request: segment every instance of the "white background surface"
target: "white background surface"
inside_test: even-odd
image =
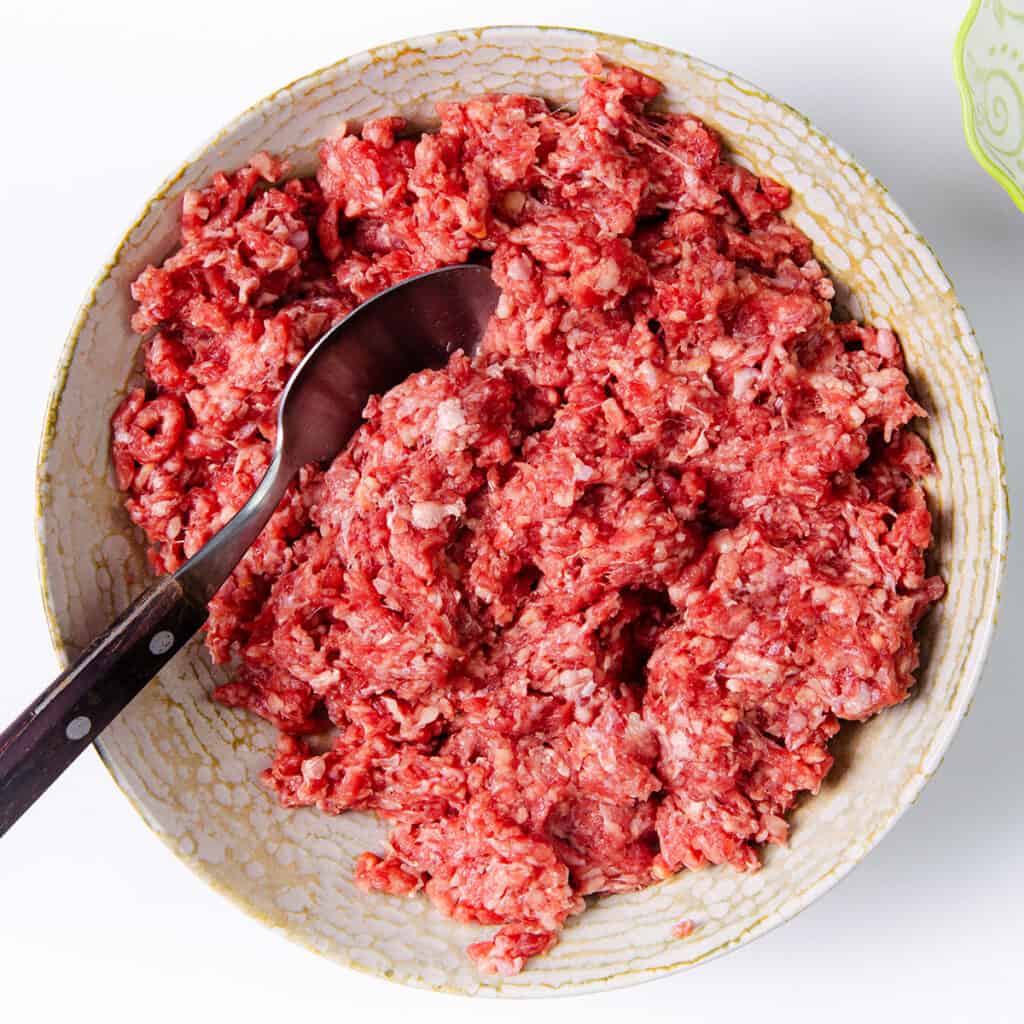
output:
[[[0,688],[0,723],[13,716],[56,671],[37,592],[33,526],[33,469],[51,373],[79,302],[125,228],[165,174],[206,137],[261,95],[338,57],[406,35],[485,23],[557,23],[617,31],[683,49],[741,74],[794,105],[851,151],[886,184],[933,246],[957,287],[986,354],[1002,413],[1011,487],[1020,496],[1024,410],[1018,382],[1024,367],[1024,217],[971,159],[963,141],[951,65],[952,40],[968,0],[595,0],[591,3],[313,0],[251,3],[4,0],[0,5],[0,318],[5,400],[0,403],[5,469],[0,517],[7,550],[0,599],[4,664]],[[850,878],[793,922],[741,951],[690,973],[614,993],[537,1003],[486,1003],[406,989],[333,966],[249,920],[191,876],[144,827],[89,751],[0,844],[0,1020],[268,1021],[286,1014],[306,1020],[396,1019],[413,1015],[428,1021],[618,1019],[627,1011],[649,1019],[700,1021],[1024,1021],[1020,981],[1024,939],[1024,828],[1021,774],[1024,697],[1016,641],[1024,624],[1019,542],[1011,552],[999,632],[977,700],[936,778],[891,835]]]

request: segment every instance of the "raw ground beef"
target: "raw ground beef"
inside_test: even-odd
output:
[[[468,949],[481,971],[513,973],[549,946],[586,895],[631,890],[709,863],[756,870],[759,844],[786,842],[786,814],[802,792],[816,792],[832,762],[827,745],[843,719],[862,720],[906,698],[918,657],[912,629],[944,587],[924,570],[932,528],[919,480],[934,469],[923,443],[904,427],[922,411],[908,394],[900,348],[892,331],[830,320],[833,288],[804,235],[781,218],[789,190],[724,160],[718,138],[695,117],[647,112],[658,83],[592,57],[577,113],[552,112],[542,100],[507,94],[438,105],[439,131],[407,139],[401,118],[381,119],[323,144],[316,178],[288,178],[288,166],[265,153],[184,198],[179,251],[134,282],[149,385],[131,392],[113,418],[113,457],[130,516],[146,533],[155,570],[174,570],[239,509],[269,463],[279,390],[312,341],[361,301],[416,272],[487,257],[503,294],[479,355],[415,377],[366,406],[365,424],[331,467],[306,467],[260,538],[213,602],[206,640],[214,660],[235,666],[216,698],[269,719],[282,733],[264,782],[286,806],[373,810],[391,826],[386,849],[360,857],[354,876],[368,890],[425,894],[454,919],[500,926],[495,936]]]

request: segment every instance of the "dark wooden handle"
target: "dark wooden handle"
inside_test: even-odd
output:
[[[166,576],[152,585],[63,673],[0,735],[0,837],[20,817],[93,739],[112,721],[171,657],[199,630],[209,614],[205,606],[188,598],[177,580]]]

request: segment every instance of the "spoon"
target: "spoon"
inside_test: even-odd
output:
[[[208,619],[208,603],[229,576],[272,515],[297,471],[306,464],[330,460],[343,448],[359,425],[369,396],[385,392],[418,370],[443,366],[458,348],[472,356],[496,305],[499,293],[486,267],[465,264],[419,275],[388,289],[358,307],[317,342],[294,371],[280,397],[273,457],[261,482],[247,502],[211,540],[173,574],[154,581],[0,736],[0,836],[5,832]]]

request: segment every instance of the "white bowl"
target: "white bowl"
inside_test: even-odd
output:
[[[196,873],[254,916],[340,962],[423,987],[514,996],[587,991],[620,986],[699,963],[753,939],[797,913],[839,880],[873,847],[914,799],[937,766],[970,702],[992,630],[1006,545],[1006,504],[998,429],[986,373],[970,327],[933,253],[877,181],[796,112],[727,72],[658,46],[572,30],[526,27],[449,32],[388,46],[341,61],[273,94],[224,129],[160,188],[102,272],[72,331],[55,384],[39,465],[39,524],[45,595],[55,644],[63,659],[71,656],[121,608],[147,577],[142,542],[123,512],[109,457],[108,417],[137,374],[138,338],[129,331],[130,282],[147,263],[159,262],[174,248],[181,194],[264,147],[286,155],[302,169],[312,169],[316,144],[341,123],[396,112],[427,128],[436,101],[486,91],[522,91],[562,104],[576,96],[582,76],[577,59],[594,49],[661,79],[667,107],[694,112],[717,129],[740,159],[795,189],[790,218],[808,234],[837,280],[848,311],[899,332],[919,399],[932,417],[923,428],[943,473],[928,486],[937,532],[935,568],[948,581],[948,594],[922,626],[922,665],[914,699],[839,737],[841,761],[821,792],[794,812],[791,845],[766,851],[764,869],[751,877],[723,868],[684,873],[639,893],[606,897],[570,922],[557,946],[514,979],[480,978],[463,953],[466,945],[489,931],[446,920],[424,900],[363,894],[350,882],[353,857],[379,845],[382,830],[371,816],[282,810],[256,780],[272,750],[273,730],[257,718],[213,703],[207,694],[219,677],[197,642],[189,646],[105,733],[97,745],[112,774],[150,826]],[[689,939],[673,939],[672,926],[685,917],[702,923]]]

